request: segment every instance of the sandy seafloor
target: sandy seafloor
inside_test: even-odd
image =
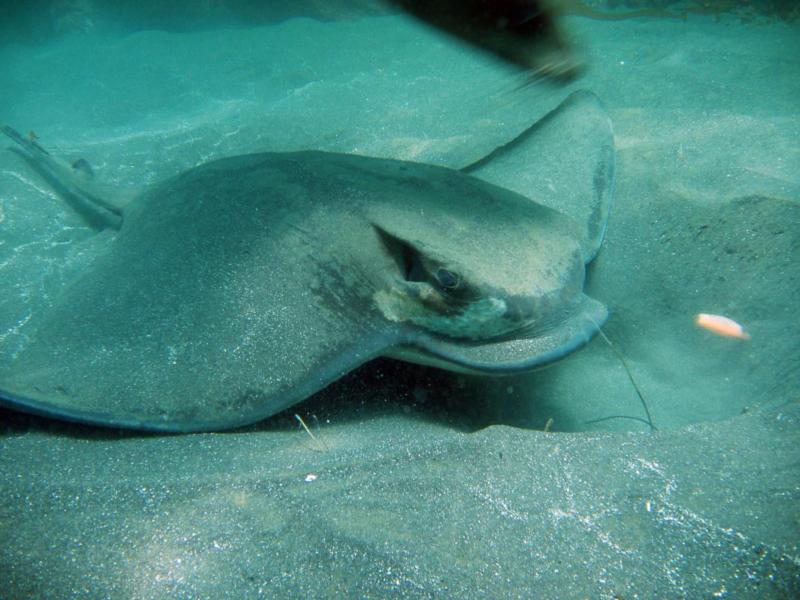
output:
[[[74,36],[39,45],[0,47],[0,120],[39,135],[41,144],[63,155],[89,159],[99,177],[116,184],[147,184],[213,158],[258,151],[321,149],[460,166],[486,154],[546,113],[573,89],[588,88],[603,98],[615,127],[618,189],[605,243],[590,273],[589,292],[610,307],[607,333],[624,353],[652,411],[657,433],[634,420],[588,421],[616,414],[643,416],[636,396],[616,357],[601,340],[545,371],[501,380],[467,377],[386,361],[370,364],[296,409],[310,421],[316,415],[324,447],[316,447],[288,414],[242,432],[177,436],[136,435],[54,423],[5,412],[0,450],[0,595],[4,598],[144,598],[371,597],[701,598],[787,598],[800,596],[800,321],[797,317],[800,282],[800,32],[797,25],[729,19],[568,21],[590,57],[591,70],[572,87],[534,86],[520,90],[514,73],[398,17],[374,17],[339,24],[296,19],[272,27],[182,34],[148,31],[122,37]],[[34,314],[56,300],[59,289],[109,244],[112,234],[93,234],[12,152],[0,152],[0,360],[9,362],[27,341]],[[750,342],[718,338],[693,326],[695,312],[725,313],[747,325]]]

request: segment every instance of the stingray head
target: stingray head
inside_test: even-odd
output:
[[[462,215],[475,213],[445,206],[437,211],[428,206],[423,217],[413,208],[397,212],[380,224],[372,222],[376,233],[395,270],[373,297],[376,304],[387,320],[403,325],[407,340],[388,354],[399,358],[461,371],[484,372],[505,372],[529,369],[568,353],[591,336],[592,319],[600,322],[606,317],[599,304],[583,295],[585,267],[574,225],[567,217],[510,193],[498,199],[496,190],[492,196],[482,198],[481,218],[466,218]],[[489,348],[495,352],[491,357],[485,354]]]
[[[496,248],[489,244],[454,244],[450,249],[416,240],[403,239],[376,227],[382,243],[396,265],[397,272],[389,287],[379,291],[374,300],[388,320],[409,323],[435,334],[475,342],[507,337],[534,334],[555,324],[563,313],[570,308],[581,295],[585,267],[575,244],[556,243],[546,249],[531,240],[508,248]]]

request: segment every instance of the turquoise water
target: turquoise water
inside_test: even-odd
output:
[[[798,436],[800,237],[800,34],[797,23],[732,15],[609,21],[572,17],[565,22],[587,58],[589,70],[571,85],[521,85],[520,74],[397,15],[351,14],[343,20],[290,19],[269,25],[234,28],[220,17],[190,28],[98,19],[59,33],[16,31],[0,48],[0,121],[35,135],[55,155],[88,160],[100,180],[119,186],[146,186],[213,159],[255,152],[316,149],[461,167],[509,140],[580,88],[601,97],[613,124],[617,157],[616,194],[605,243],[589,272],[588,292],[610,308],[605,333],[623,355],[659,430],[617,415],[645,417],[639,400],[617,355],[601,339],[545,371],[496,379],[462,375],[382,360],[364,367],[296,408],[320,441],[308,437],[290,411],[242,432],[161,437],[66,425],[5,412],[0,471],[0,597],[335,597],[613,597],[793,597],[799,593]],[[15,153],[0,154],[0,366],[11,364],[34,336],[37,316],[58,302],[62,290],[113,244],[114,231],[92,231]],[[692,323],[698,312],[725,314],[746,325],[750,341],[716,337]]]

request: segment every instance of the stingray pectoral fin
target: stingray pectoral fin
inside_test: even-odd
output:
[[[465,373],[488,375],[503,375],[533,370],[547,365],[567,356],[590,341],[607,318],[607,310],[603,304],[584,294],[573,312],[554,326],[530,336],[482,343],[473,343],[443,338],[424,336],[391,350],[387,355],[404,360]]]
[[[289,246],[260,247],[253,236],[265,227],[244,209],[226,216],[224,203],[215,203],[191,224],[202,228],[190,244],[185,236],[153,234],[143,226],[122,230],[110,252],[95,259],[91,268],[63,290],[57,302],[37,318],[28,344],[0,370],[0,405],[68,420],[115,427],[181,432],[229,429],[258,421],[304,399],[380,353],[390,342],[358,308],[349,314],[346,309],[357,304],[358,296],[338,287],[335,297],[313,288],[312,257]],[[154,227],[167,222],[156,214]]]
[[[76,353],[72,361],[62,354],[66,347],[51,347],[50,358],[60,356],[60,362],[28,369],[30,360],[19,370],[0,373],[0,406],[49,418],[116,428],[184,433],[232,429],[257,422],[305,399],[363,363],[380,355],[387,341],[378,336],[353,343],[343,343],[332,353],[323,344],[307,351],[286,349],[284,357],[269,356],[260,362],[256,356],[226,356],[223,348],[209,348],[193,358],[186,357],[176,362],[169,355],[169,350],[145,343],[142,347],[87,348],[85,352]]]
[[[482,159],[461,169],[465,173],[509,189],[569,216],[577,223],[585,262],[593,259],[602,243],[612,202],[615,177],[614,138],[610,120],[600,100],[590,91],[576,91],[557,107],[510,142],[498,148]]]
[[[236,373],[229,385],[219,387],[219,381],[209,380],[209,373],[196,364],[183,369],[172,379],[161,378],[159,372],[150,377],[146,372],[134,372],[128,377],[111,362],[101,370],[83,361],[47,372],[43,370],[31,372],[21,379],[1,375],[0,406],[45,417],[107,427],[182,433],[227,430],[255,423],[305,399],[368,360],[380,354],[382,342],[371,351],[366,343],[345,350],[336,358],[311,366],[300,376],[296,373],[239,373],[229,364],[216,366],[223,372]]]

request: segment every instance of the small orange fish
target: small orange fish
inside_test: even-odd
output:
[[[746,340],[750,339],[750,335],[745,331],[743,326],[737,322],[727,317],[713,314],[700,313],[695,316],[695,324],[715,334],[725,337],[731,337]]]

